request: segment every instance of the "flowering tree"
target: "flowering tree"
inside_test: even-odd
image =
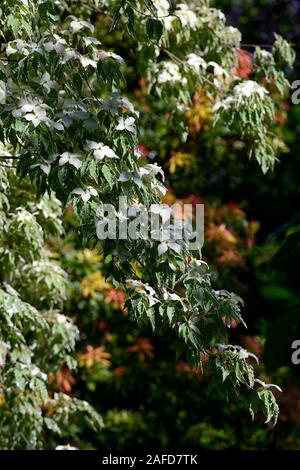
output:
[[[126,291],[126,305],[133,319],[151,322],[153,328],[170,327],[179,337],[178,354],[185,352],[191,365],[202,366],[203,355],[209,356],[204,365],[211,371],[212,383],[230,400],[241,389],[248,397],[252,416],[261,408],[269,422],[278,418],[278,407],[270,385],[255,378],[251,362],[255,357],[240,347],[227,344],[227,327],[232,321],[243,322],[241,315],[242,300],[230,292],[212,289],[208,270],[199,253],[189,251],[188,244],[174,236],[167,241],[159,239],[98,239],[96,225],[106,222],[100,204],[109,203],[118,208],[119,196],[126,196],[131,206],[148,208],[158,203],[165,191],[163,170],[155,164],[144,164],[137,150],[139,112],[121,92],[125,87],[123,58],[111,50],[106,50],[95,35],[91,17],[99,14],[109,25],[129,35],[138,54],[140,71],[147,79],[150,94],[158,100],[163,100],[170,116],[169,125],[183,140],[188,138],[188,129],[183,118],[195,92],[200,89],[213,105],[214,122],[244,141],[250,157],[255,158],[265,172],[274,166],[276,146],[272,138],[273,104],[269,91],[271,85],[283,94],[289,85],[283,70],[293,65],[294,55],[287,42],[277,35],[271,52],[257,48],[253,65],[257,81],[245,80],[232,71],[236,68],[241,39],[239,31],[226,25],[224,14],[210,7],[206,1],[182,3],[163,1],[139,0],[70,2],[62,0],[4,0],[1,6],[1,41],[0,74],[1,121],[0,134],[5,162],[2,171],[0,218],[3,229],[1,236],[0,313],[7,328],[1,326],[0,335],[1,398],[2,448],[42,447],[46,429],[59,432],[69,414],[86,411],[87,420],[99,429],[101,420],[86,403],[60,395],[50,398],[47,389],[47,375],[65,363],[71,368],[75,364],[70,355],[76,336],[76,327],[56,310],[64,298],[65,273],[50,261],[44,246],[43,224],[51,222],[59,230],[59,200],[64,205],[71,205],[77,217],[79,238],[83,244],[96,247],[103,252],[106,274],[116,286]],[[40,202],[34,202],[34,192],[28,184],[28,176],[32,182]],[[122,223],[123,214],[117,213],[118,224]],[[17,181],[14,168],[21,180]]]

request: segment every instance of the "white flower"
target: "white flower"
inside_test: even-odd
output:
[[[49,1],[54,5],[61,6],[61,0],[51,0]],[[38,5],[45,3],[50,0],[37,0],[36,0]],[[22,0],[22,2],[26,2],[27,4],[28,0]]]
[[[253,357],[257,363],[258,365],[259,363],[258,357],[255,354],[251,353],[244,349],[240,346],[239,345],[223,344],[218,343],[216,346],[218,348],[219,352],[223,353],[224,351],[228,350],[237,354],[238,358],[243,360],[249,357]]]
[[[196,54],[192,53],[190,53],[187,57],[187,63],[191,66],[195,68],[197,70],[201,69],[205,69],[207,66],[207,64],[205,60],[200,56]]]
[[[47,381],[47,374],[43,373],[38,367],[34,366],[30,371],[31,377],[38,377],[42,379],[43,381]]]
[[[43,103],[41,99],[36,99],[35,102],[32,98],[27,100],[21,100],[20,103],[19,108],[17,108],[12,111],[12,115],[16,118],[24,117],[28,121],[33,123],[36,128],[42,121],[48,125],[51,123],[49,118],[47,116],[46,111],[51,108],[44,103]]]
[[[153,3],[155,7],[157,10],[157,14],[159,17],[168,15],[169,13],[169,11],[170,5],[168,0],[153,0]]]
[[[43,162],[36,163],[30,166],[30,169],[39,168],[48,176],[50,174],[51,168],[51,162],[49,161],[41,161]]]
[[[0,82],[0,104],[5,104],[6,100],[7,93],[6,86],[5,81],[4,83],[1,79]]]
[[[167,241],[164,241],[158,245],[158,255],[160,256],[166,252],[170,249],[178,253],[182,250],[182,248],[179,244],[174,241],[170,240],[165,240]]]
[[[248,80],[240,83],[234,87],[234,94],[237,95],[241,95],[246,97],[250,97],[253,94],[258,94],[261,99],[263,99],[268,92],[265,88],[261,86],[257,83],[254,81]]]
[[[130,112],[135,114],[137,115],[139,114],[135,111],[134,107],[130,101],[125,97],[121,97],[119,92],[116,92],[112,93],[110,98],[102,99],[101,101],[102,105],[102,109],[106,111],[111,112],[116,115],[120,114],[119,113],[119,108],[125,108]]]
[[[33,42],[29,42],[28,44],[30,51],[30,52],[34,53],[38,53],[42,55],[45,53],[41,47],[41,42],[37,43]]]
[[[2,341],[0,341],[0,367],[2,367],[5,363],[7,353],[9,348],[7,344]]]
[[[10,42],[7,45],[6,50],[6,54],[9,58],[9,56],[15,54],[17,51],[17,49],[12,46]]]
[[[189,9],[187,5],[183,3],[182,3],[178,5],[175,13],[179,18],[183,27],[189,26],[191,29],[195,29],[197,25],[197,17],[195,13],[190,9]]]
[[[129,100],[127,97],[121,97],[120,100],[121,106],[130,112],[136,115],[137,116],[139,116],[139,112],[135,110],[133,105]]]
[[[141,177],[145,177],[150,179],[154,178],[157,174],[161,174],[161,175],[164,181],[165,177],[163,170],[162,169],[162,168],[155,163],[156,164],[148,164],[144,167],[142,167],[139,169],[139,173]]]
[[[240,33],[238,29],[232,26],[229,26],[225,29],[231,34],[235,34]]]
[[[62,55],[62,60],[60,61],[64,64],[66,63],[70,60],[76,57],[76,52],[72,49],[67,47]]]
[[[55,317],[57,322],[57,323],[62,324],[67,324],[68,322],[68,320],[66,316],[61,314],[57,313]]]
[[[21,40],[15,40],[17,41],[12,41],[7,44],[6,50],[6,54],[8,57],[18,52],[18,51],[25,55],[28,55],[29,53],[28,46],[26,42]]]
[[[118,124],[116,128],[116,130],[120,130],[121,131],[126,130],[132,133],[136,133],[135,119],[132,117],[130,117],[124,118],[123,117],[119,119]]]
[[[138,172],[122,172],[119,177],[118,181],[121,182],[123,182],[134,181],[139,187],[142,186],[142,180]]]
[[[259,51],[259,55],[266,59],[272,59],[273,57],[272,53],[266,50],[263,49]]]
[[[73,19],[70,24],[70,27],[72,31],[72,33],[76,33],[81,30],[84,29],[89,29],[92,33],[94,30],[94,26],[90,23],[86,21],[76,19],[74,16],[72,16],[68,17]]]
[[[84,190],[81,188],[76,188],[70,193],[73,194],[80,195],[83,202],[87,202],[91,197],[92,196],[97,196],[98,193],[97,193],[96,189],[90,186],[85,190]]]
[[[47,42],[44,42],[43,46],[46,51],[46,52],[50,52],[54,50],[57,54],[61,55],[64,54],[65,51],[67,46],[67,42],[63,39],[58,36],[59,35],[54,35],[55,40],[56,38],[56,43],[51,40]]]
[[[268,389],[273,387],[274,388],[281,392],[282,392],[282,390],[278,385],[272,384],[267,384],[264,382],[258,379],[254,379],[254,381],[262,386],[263,388]]]
[[[79,56],[80,63],[81,63],[84,68],[86,68],[90,66],[95,69],[97,68],[97,64],[95,60],[90,59],[83,56]]]
[[[41,46],[42,42],[43,41],[39,41],[39,43],[33,42],[27,42],[20,39],[17,39],[17,40],[9,42],[6,49],[6,55],[9,56],[18,52],[26,56],[30,54],[31,53],[37,53],[41,55],[45,54]]]
[[[60,445],[55,448],[55,450],[77,450],[79,449],[68,444],[66,445]]]
[[[92,44],[93,45],[99,45],[102,43],[99,40],[93,37],[83,37],[83,41],[84,41],[86,47],[87,47]]]
[[[208,62],[207,66],[209,66],[213,67],[214,72],[213,72],[216,77],[224,77],[228,75],[225,69],[223,69],[220,65],[213,61],[209,61],[211,62]]]
[[[239,45],[241,41],[241,35],[240,31],[236,28],[231,26],[229,26],[224,29],[225,34],[230,41],[235,43],[235,45]]]
[[[172,210],[171,207],[170,207],[165,204],[152,204],[150,207],[150,213],[156,214],[160,216],[163,224],[170,220],[172,214]]]
[[[52,37],[49,41],[47,37],[43,43],[43,47],[48,53],[52,51],[55,51],[60,57],[61,55],[61,62],[64,64],[70,60],[76,57],[76,53],[74,49],[70,48],[65,40],[61,38],[57,35],[54,35],[55,42],[53,42]]]
[[[129,279],[126,282],[129,287],[144,295],[148,298],[149,304],[150,307],[154,305],[159,302],[157,295],[154,289],[146,283],[144,283],[141,281]]]
[[[241,348],[238,353],[238,354],[239,359],[245,359],[251,357],[253,357],[257,363],[258,364],[259,364],[259,360],[257,356],[255,354],[251,353],[246,350]]]
[[[118,115],[119,113],[118,109],[121,103],[119,95],[119,93],[113,93],[111,98],[102,99],[101,101],[102,105],[102,109],[108,112],[112,112],[114,115]]]
[[[41,78],[42,79],[37,80],[37,84],[38,83],[44,87],[48,94],[51,90],[52,89],[56,89],[58,88],[58,84],[56,81],[52,80],[48,72],[45,72]]]
[[[225,110],[229,110],[231,107],[232,103],[234,103],[234,98],[232,97],[227,97],[227,98],[221,101],[215,103],[215,104],[212,109],[213,112],[217,112],[220,108],[223,108]]]
[[[182,302],[182,298],[177,294],[175,293],[171,293],[164,289],[163,298],[165,300],[170,300]]]
[[[100,161],[104,159],[105,157],[110,158],[114,158],[119,159],[119,158],[113,150],[108,146],[102,143],[98,143],[93,141],[87,141],[87,145],[89,149],[93,151],[93,156],[94,156],[96,160]]]
[[[69,128],[73,121],[78,119],[82,121],[85,128],[90,130],[94,130],[97,126],[97,124],[92,114],[88,111],[83,103],[79,101],[78,102],[70,99],[66,99],[62,107],[63,111],[55,116],[60,119],[63,123],[65,127]]]
[[[181,82],[182,84],[186,84],[187,82],[186,78],[181,75],[178,65],[170,61],[162,62],[161,69],[158,74],[157,81],[157,82],[161,84],[169,82],[173,83],[177,82]]]
[[[122,65],[125,63],[123,58],[120,56],[112,52],[99,51],[99,59],[106,59],[111,58],[115,60],[115,61],[121,65]]]
[[[76,153],[64,152],[64,153],[60,155],[59,163],[59,166],[66,165],[64,164],[68,163],[78,169],[82,166],[82,159],[83,155],[80,153]]]

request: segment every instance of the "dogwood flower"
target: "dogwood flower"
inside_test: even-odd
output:
[[[72,59],[76,58],[76,51],[71,48],[66,48],[63,54],[62,55],[61,63],[64,64],[65,64]]]
[[[257,363],[258,365],[259,361],[258,358],[255,354],[251,353],[244,349],[240,346],[239,345],[223,344],[218,343],[216,346],[221,353],[222,353],[228,350],[229,351],[236,353],[239,359],[245,359],[249,357],[253,357]]]
[[[32,122],[36,128],[41,122],[49,123],[49,119],[46,112],[50,107],[43,103],[41,99],[37,98],[35,99],[30,98],[26,99],[20,99],[19,107],[12,110],[12,115],[17,118],[23,117],[28,121]]]
[[[156,291],[150,286],[146,283],[144,283],[141,281],[130,279],[126,281],[127,286],[146,296],[149,302],[150,307],[156,304],[157,303],[159,303],[159,299],[157,297]]]
[[[123,65],[125,63],[123,58],[120,56],[112,52],[106,52],[102,50],[100,50],[98,56],[100,60],[110,59],[114,59],[119,65]]]
[[[82,166],[82,159],[83,155],[81,153],[77,153],[65,152],[64,153],[60,155],[60,158],[58,163],[60,167],[68,163],[78,169]]]
[[[175,12],[177,17],[179,17],[180,20],[183,27],[187,27],[188,25],[191,29],[195,29],[197,25],[197,17],[195,13],[190,9],[189,9],[187,5],[183,3],[180,3],[177,7]]]
[[[30,371],[31,377],[38,377],[42,379],[43,381],[47,381],[47,374],[43,373],[37,366],[33,366]]]
[[[160,256],[169,250],[172,250],[176,252],[176,253],[180,253],[182,249],[182,248],[177,242],[170,240],[165,240],[159,244],[157,248],[158,252],[159,257]]]
[[[213,72],[215,76],[215,77],[219,78],[220,77],[226,77],[228,74],[225,69],[220,66],[220,65],[213,61],[209,61],[207,64],[207,67],[211,66],[213,68]]]
[[[80,196],[83,201],[83,202],[87,202],[93,196],[97,196],[98,193],[97,193],[96,189],[90,186],[88,186],[86,190],[84,190],[81,188],[75,188],[71,193],[71,194],[75,194]]]
[[[18,52],[26,56],[30,54],[31,53],[37,53],[41,55],[44,55],[44,51],[42,47],[42,40],[37,43],[32,41],[28,42],[24,41],[20,39],[18,39],[8,43],[6,50],[6,55],[9,56]]]
[[[206,61],[200,56],[196,54],[192,53],[190,53],[187,57],[187,63],[198,71],[200,69],[206,69],[207,65]]]
[[[72,20],[70,24],[70,27],[72,31],[72,33],[76,33],[82,30],[83,29],[88,29],[92,32],[93,32],[95,28],[94,27],[92,24],[86,21],[80,20],[73,16],[69,16],[70,20],[71,18]]]
[[[229,96],[230,97],[228,97],[221,101],[216,102],[213,107],[212,110],[213,112],[217,112],[218,110],[222,108],[225,110],[229,110],[234,102],[234,98]]]
[[[119,110],[118,109],[120,105],[121,101],[120,103],[119,93],[113,93],[111,98],[101,99],[102,109],[115,115],[117,115],[119,114]]]
[[[53,42],[52,38],[48,42],[48,37],[43,44],[43,48],[47,51],[46,52],[56,51],[55,52],[60,55],[64,54],[65,51],[67,47],[67,43],[64,39],[57,35],[54,35],[55,42]]]
[[[165,176],[163,171],[161,167],[156,164],[158,163],[153,163],[155,164],[148,164],[143,167],[142,166],[139,170],[139,173],[141,177],[145,177],[149,179],[153,179],[157,174],[161,174],[163,181],[165,178]]]
[[[79,57],[78,55],[81,65],[85,68],[86,68],[90,66],[95,69],[97,68],[97,62],[94,60],[88,58],[81,55]]]
[[[139,187],[142,186],[142,180],[140,174],[137,172],[122,172],[119,177],[118,181],[121,182],[125,182],[132,181],[138,185]]]
[[[56,446],[55,450],[63,450],[61,451],[70,450],[79,450],[77,449],[79,448],[75,447],[72,446],[68,444],[66,445],[60,445]]]
[[[7,344],[2,341],[0,341],[0,367],[2,367],[5,363],[6,356],[8,352],[9,348]]]
[[[34,164],[30,166],[30,169],[39,168],[48,176],[50,174],[51,168],[51,162],[49,161],[43,161]]]
[[[119,119],[118,124],[116,128],[116,130],[120,130],[121,131],[126,130],[132,133],[136,133],[135,119],[132,117],[130,117],[124,118],[123,117]]]
[[[187,79],[181,75],[178,65],[170,61],[164,61],[158,70],[157,82],[161,84],[168,83],[168,82],[172,83],[181,82],[182,84],[186,84],[187,83]]]
[[[159,17],[168,15],[169,11],[170,5],[168,0],[153,0],[153,3],[157,11],[157,14]]]
[[[119,108],[124,108],[130,112],[131,113],[138,115],[138,111],[135,111],[134,107],[132,104],[126,97],[122,97],[119,92],[115,92],[113,93],[112,93],[110,98],[102,99],[101,101],[102,105],[102,109],[106,111],[111,112],[115,115],[119,115]]]
[[[87,47],[91,45],[99,45],[102,43],[99,40],[93,37],[83,37],[83,41],[84,41],[86,47]]]
[[[98,143],[93,141],[87,141],[87,145],[89,149],[93,151],[93,155],[96,160],[100,161],[104,159],[105,157],[119,159],[119,158],[113,150],[108,146],[102,143]]]
[[[56,81],[52,80],[48,72],[45,72],[43,75],[37,82],[38,83],[44,87],[47,93],[51,93],[49,92],[53,89],[57,89],[58,88],[58,84]]]
[[[282,390],[278,385],[274,384],[267,384],[264,382],[258,379],[254,379],[254,383],[255,382],[259,384],[265,389],[274,388],[281,392],[282,392]]]
[[[160,216],[162,220],[163,225],[164,224],[169,220],[170,220],[172,213],[172,208],[165,204],[152,204],[150,207],[150,213],[152,213]]]
[[[251,80],[247,80],[240,83],[234,87],[234,94],[238,96],[239,95],[246,96],[244,97],[249,97],[254,94],[258,94],[261,99],[263,99],[268,92],[266,89],[257,83]]]
[[[77,101],[70,99],[65,99],[62,112],[55,115],[63,122],[63,123],[67,129],[71,125],[73,121],[78,119],[82,121],[84,127],[90,130],[94,130],[97,126],[97,123],[92,114],[86,109],[85,105],[81,101]]]

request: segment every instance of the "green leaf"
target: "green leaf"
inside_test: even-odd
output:
[[[127,7],[125,11],[125,15],[126,15],[128,19],[127,28],[130,35],[134,37],[135,27],[135,20],[134,11],[131,7]]]
[[[147,9],[151,12],[151,14],[157,17],[158,13],[157,9],[152,1],[153,0],[144,0],[145,5]]]
[[[108,165],[104,164],[102,167],[101,171],[105,179],[108,183],[111,188],[113,185],[113,175]]]
[[[13,32],[15,36],[18,36],[19,31],[20,27],[20,21],[14,15],[10,14],[9,16],[8,14],[7,21],[6,19],[8,26],[10,26],[11,27]]]
[[[148,18],[146,22],[146,32],[149,39],[153,39],[153,38],[158,42],[162,35],[163,29],[163,27],[161,21],[155,19],[149,18]]]

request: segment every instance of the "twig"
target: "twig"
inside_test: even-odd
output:
[[[180,21],[180,18],[175,14],[170,14],[170,13],[166,15],[161,16],[157,16],[145,13],[132,6],[130,7],[137,13],[147,18],[152,18],[154,17],[156,19],[162,19],[171,17],[175,17],[179,19]]]
[[[88,86],[88,87],[90,90],[93,96],[101,107],[102,109],[102,104],[98,97],[97,97],[88,80],[85,75],[86,74],[82,74],[82,76]]]

